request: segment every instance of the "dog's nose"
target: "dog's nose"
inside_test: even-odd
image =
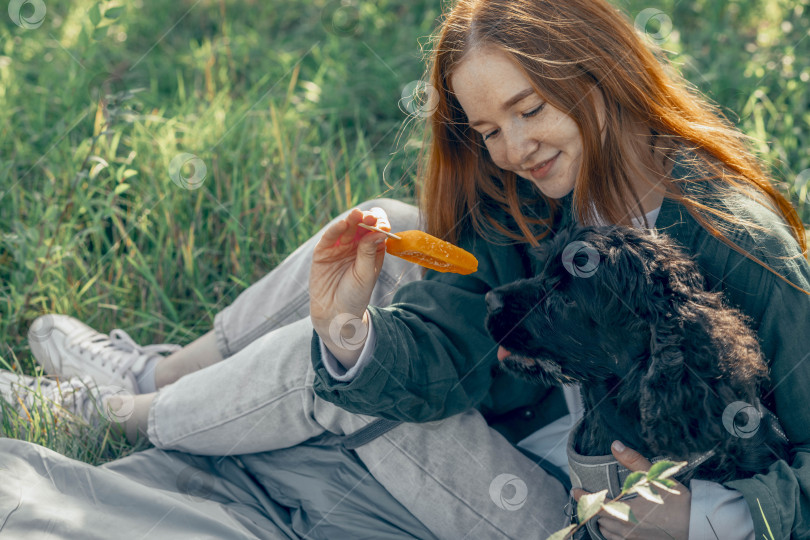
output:
[[[503,307],[503,301],[501,297],[497,292],[489,291],[485,296],[486,303],[489,311],[492,313],[496,313],[500,311]]]

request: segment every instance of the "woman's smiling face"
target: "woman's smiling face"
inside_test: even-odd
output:
[[[480,133],[493,162],[500,168],[514,172],[521,177],[534,183],[544,195],[557,199],[565,196],[573,189],[581,162],[583,147],[579,128],[570,117],[554,107],[534,91],[529,81],[503,51],[493,48],[471,50],[451,75],[452,88],[473,129]],[[600,92],[596,92],[600,128],[603,124],[604,106]],[[553,160],[537,172],[537,166],[549,160]]]

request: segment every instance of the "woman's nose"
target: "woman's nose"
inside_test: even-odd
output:
[[[523,170],[535,163],[529,162],[537,153],[538,143],[521,132],[512,132],[507,140],[506,158],[512,170]]]

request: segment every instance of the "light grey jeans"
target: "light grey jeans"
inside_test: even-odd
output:
[[[309,316],[308,282],[313,249],[326,226],[214,317],[214,326],[219,348],[225,360],[182,378],[158,392],[149,414],[148,437],[156,447],[206,455],[227,455],[251,453],[291,447],[326,431],[339,435],[352,434],[376,418],[350,413],[316,396],[313,390],[314,371],[309,357],[313,330]],[[564,509],[569,497],[562,485],[490,427],[475,409],[429,424],[404,423],[354,450],[373,476],[420,521],[440,538],[544,538],[567,524]],[[395,256],[387,256],[371,298],[371,305],[387,306],[399,285],[420,278],[418,267]],[[362,211],[378,206],[386,210],[393,232],[422,228],[417,207],[391,199],[376,199],[357,205]],[[346,217],[346,211],[327,225]]]

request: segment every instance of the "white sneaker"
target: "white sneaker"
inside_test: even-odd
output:
[[[47,374],[60,376],[64,378],[89,376],[99,386],[110,385],[119,386],[134,394],[140,393],[137,382],[137,377],[143,369],[147,361],[163,352],[174,352],[182,348],[180,345],[164,344],[140,346],[122,329],[113,329],[109,336],[97,331],[73,317],[55,314],[48,314],[39,317],[32,323],[28,333],[29,343],[32,353]]]
[[[65,412],[85,420],[90,425],[97,426],[102,417],[114,422],[124,422],[134,413],[134,396],[125,389],[115,386],[97,386],[93,380],[88,377],[72,377],[66,380],[56,380],[45,377],[32,377],[0,369],[0,396],[22,416],[32,416],[36,410],[41,414],[42,409],[46,408],[58,416],[63,416]],[[0,407],[0,419],[4,416]]]

